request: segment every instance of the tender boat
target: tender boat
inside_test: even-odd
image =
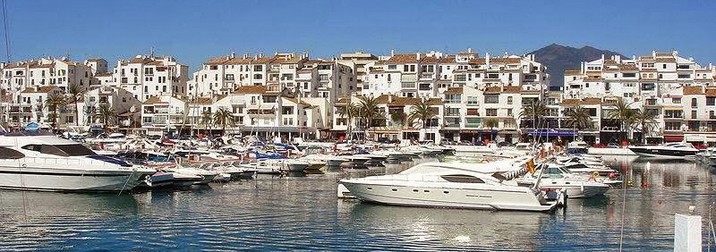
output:
[[[632,146],[628,148],[640,157],[663,159],[684,159],[695,155],[700,151],[691,144],[689,143],[667,143],[663,145],[651,146]]]
[[[569,198],[586,198],[603,195],[611,187],[607,184],[603,182],[608,180],[612,183],[620,183],[622,181],[612,180],[608,177],[590,176],[585,176],[577,174],[573,174],[556,164],[544,164],[537,168],[539,170],[544,169],[540,183],[542,190],[565,190]],[[535,174],[527,174],[524,177],[516,179],[519,185],[533,186],[539,179]]]
[[[351,179],[344,179],[339,182],[351,195],[363,201],[393,205],[431,207],[441,207],[498,210],[547,211],[553,210],[564,201],[564,195],[560,192],[553,192],[550,198],[538,186],[532,187],[519,186],[515,180],[506,180],[503,174],[514,172],[514,165],[507,166],[492,164],[477,165],[473,164],[445,163],[432,162],[420,164],[398,174]]]
[[[53,135],[44,135],[34,132],[15,132],[0,136],[0,188],[24,190],[57,191],[127,191],[132,189],[157,171],[132,165],[121,160],[110,157],[98,155],[86,147],[74,141],[63,139]]]

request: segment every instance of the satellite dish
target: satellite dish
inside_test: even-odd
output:
[[[130,107],[129,110],[129,111],[133,113],[137,110],[136,109],[135,105],[134,105]]]

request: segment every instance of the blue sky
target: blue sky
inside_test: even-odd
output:
[[[341,1],[333,0],[273,1],[265,0],[243,1],[125,1],[45,0],[39,1],[7,0],[12,60],[40,57],[44,55],[61,56],[69,53],[74,61],[90,57],[103,57],[112,63],[119,59],[147,53],[152,46],[157,54],[174,56],[194,70],[206,59],[234,51],[238,54],[283,51],[309,52],[316,57],[331,57],[345,51],[363,50],[377,54],[389,54],[391,49],[399,51],[436,50],[454,52],[470,47],[481,53],[501,54],[506,51],[521,54],[555,43],[579,47],[586,45],[617,51],[629,56],[649,53],[653,50],[678,50],[683,56],[692,56],[701,64],[716,63],[714,44],[716,29],[716,1],[433,1]]]

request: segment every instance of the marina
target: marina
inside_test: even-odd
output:
[[[705,214],[715,199],[713,192],[714,182],[708,167],[694,163],[678,165],[673,162],[647,162],[614,157],[609,165],[626,171],[628,183],[626,190],[610,189],[604,196],[586,199],[569,199],[566,207],[551,214],[436,208],[418,208],[368,204],[353,200],[337,199],[335,183],[342,178],[361,177],[371,174],[397,173],[415,165],[408,163],[352,172],[336,172],[296,177],[260,175],[254,180],[212,185],[191,190],[163,190],[129,194],[94,194],[0,191],[0,241],[5,249],[60,249],[89,250],[99,247],[110,249],[176,249],[185,250],[208,249],[230,250],[237,249],[272,250],[360,250],[369,246],[373,250],[551,250],[617,250],[623,218],[624,250],[672,251],[674,213],[683,213],[691,205],[696,206],[696,212]],[[435,158],[417,162],[434,162]],[[622,205],[626,214],[622,215]]]

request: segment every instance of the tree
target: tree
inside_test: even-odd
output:
[[[68,102],[72,104],[73,105],[74,113],[74,117],[76,125],[79,125],[79,112],[77,108],[77,103],[82,95],[83,91],[84,93],[84,88],[75,83],[68,85]]]
[[[494,140],[496,137],[495,137],[493,132],[492,132],[494,128],[499,126],[499,122],[497,119],[493,118],[489,118],[485,120],[484,125],[485,127],[490,129],[490,134],[492,139]]]
[[[410,112],[408,115],[408,123],[413,124],[416,120],[421,122],[422,129],[430,126],[430,120],[437,115],[434,110],[430,106],[427,100],[423,100],[412,107]]]
[[[359,96],[359,117],[365,120],[366,125],[365,128],[366,132],[373,124],[373,120],[383,118],[385,118],[384,112],[379,109],[378,103],[378,99],[373,97],[363,96]]]
[[[358,116],[359,112],[359,111],[358,107],[352,106],[349,100],[348,102],[345,106],[339,107],[338,111],[338,115],[343,118],[346,118],[347,130],[350,133],[351,129],[354,117]]]
[[[402,111],[394,111],[390,113],[391,121],[395,124],[399,126],[401,129],[406,123],[407,117],[408,117],[406,113],[401,110]]]
[[[646,109],[645,107],[640,110],[635,111],[634,120],[635,125],[633,126],[638,126],[640,131],[642,134],[642,143],[646,145],[646,136],[655,128],[657,124],[656,120],[657,114],[652,111]]]
[[[222,129],[222,132],[225,132],[226,126],[233,126],[234,124],[234,118],[231,112],[224,108],[221,108],[215,112],[213,116],[213,120],[215,124],[220,125],[221,125]]]
[[[634,123],[636,118],[637,112],[630,108],[631,103],[627,103],[622,99],[618,99],[616,103],[612,105],[615,107],[615,108],[607,113],[607,118],[614,120],[617,120],[620,124],[620,132],[623,136],[627,129],[628,131],[631,127]]]
[[[67,102],[66,98],[62,95],[57,93],[53,93],[49,95],[48,96],[46,100],[45,105],[51,112],[48,116],[48,120],[52,122],[54,129],[57,129],[57,120],[59,117],[58,109],[66,106]]]
[[[213,124],[213,120],[212,113],[208,110],[204,110],[201,115],[201,123],[204,124],[206,130],[209,130],[210,126]]]
[[[533,129],[537,129],[540,124],[540,118],[547,114],[547,108],[545,104],[541,101],[535,100],[523,108],[523,109],[520,113],[520,118],[529,118],[533,120]]]
[[[563,114],[567,117],[566,122],[566,126],[580,130],[585,129],[590,129],[594,127],[594,123],[592,120],[588,110],[581,107],[582,106],[578,106],[573,108],[565,110]]]
[[[109,104],[100,104],[97,110],[96,115],[103,123],[106,127],[112,125],[113,121],[115,120],[117,115],[114,110]]]

